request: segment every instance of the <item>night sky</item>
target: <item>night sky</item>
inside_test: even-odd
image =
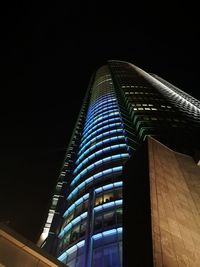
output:
[[[94,71],[109,59],[116,59],[128,61],[147,71],[155,73],[200,100],[198,55],[199,49],[199,42],[198,17],[195,13],[195,6],[190,7],[185,4],[167,6],[163,3],[159,6],[142,3],[137,5],[125,2],[121,3],[98,1],[92,1],[83,7],[77,2],[70,4],[66,1],[49,1],[38,4],[21,3],[9,4],[1,7],[1,44],[0,55],[1,77],[0,81],[1,89],[0,174],[0,220],[6,223],[11,227],[32,241],[36,241],[40,230],[46,217],[51,197],[62,163],[65,153],[90,77]]]

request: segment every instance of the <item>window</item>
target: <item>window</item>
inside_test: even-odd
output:
[[[103,195],[102,193],[97,195],[95,201],[95,206],[101,205],[101,204],[114,201],[115,200],[122,199],[122,188],[118,188],[114,190],[113,189],[105,192],[104,193]]]
[[[157,120],[157,118],[155,117],[151,117],[151,120]]]
[[[103,256],[104,262],[104,266],[110,266],[119,267],[119,252],[118,245],[116,244],[112,244],[110,245],[104,246],[104,258]]]
[[[71,234],[70,242],[73,242],[77,240],[79,235],[80,225],[79,223],[78,225],[77,225],[72,229]]]
[[[115,200],[118,199],[122,199],[122,188],[119,188],[115,190],[114,194],[115,198],[114,196]]]
[[[98,196],[97,196],[95,200],[95,206],[102,204],[103,200],[103,195],[102,194]]]
[[[122,208],[118,208],[116,211],[117,223],[117,224],[121,224],[122,222]]]
[[[99,243],[99,239],[94,241],[94,246],[92,260],[92,266],[97,267],[121,267],[122,265],[122,246],[121,241],[117,241],[115,236],[115,241],[111,242],[110,241],[110,235],[109,237],[103,238],[102,237],[103,241]],[[100,245],[96,246],[96,242],[98,242],[99,244]]]
[[[88,208],[88,200],[84,202],[82,208],[82,212],[86,211]]]
[[[70,233],[69,233],[64,237],[63,242],[64,247],[68,246],[68,245],[70,242]]]
[[[113,211],[107,211],[109,212],[105,212],[103,215],[104,219],[103,225],[104,223],[105,228],[106,226],[110,226],[114,224],[115,224],[115,212]]]
[[[96,215],[95,221],[94,230],[98,230],[102,228],[102,214],[101,214],[97,216]]]
[[[108,191],[110,192],[104,193],[103,200],[104,203],[112,201],[114,198],[114,196],[113,191]]]
[[[74,217],[74,212],[72,212],[65,220],[63,224],[63,229],[71,220],[72,222],[72,220]]]
[[[79,236],[81,237],[85,235],[86,229],[86,221],[85,221],[81,223],[80,231],[80,235]]]
[[[81,204],[77,206],[75,212],[76,217],[78,215],[82,212],[82,204]]]
[[[103,259],[102,249],[101,247],[99,248],[94,249],[93,254],[93,266],[96,267],[102,267],[103,265],[103,261],[102,263]]]

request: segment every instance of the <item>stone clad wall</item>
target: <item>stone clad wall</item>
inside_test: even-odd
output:
[[[200,167],[196,165],[191,157],[172,151],[152,138],[149,138],[148,142],[149,146],[150,183],[151,205],[152,230],[153,248],[154,266],[159,267],[163,266],[168,267],[182,267],[187,266],[196,267],[200,267]]]
[[[0,267],[26,267],[24,266],[31,267],[68,267],[60,262],[55,258],[47,253],[30,241],[26,239],[14,231],[6,225],[0,224]]]

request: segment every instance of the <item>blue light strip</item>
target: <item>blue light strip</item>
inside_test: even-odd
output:
[[[98,206],[93,209],[95,210],[93,211],[98,212],[102,210],[110,208],[116,206],[121,206],[123,204],[123,200],[121,199],[119,200],[118,200],[106,203]]]
[[[106,99],[106,103],[108,102],[107,100],[113,100],[117,101],[116,100],[115,96],[113,92],[109,92],[111,93],[106,93],[106,94],[97,98],[93,101],[93,104],[90,104],[90,107],[88,111],[91,111],[98,107],[100,105],[104,104]]]
[[[93,132],[85,138],[84,139],[82,138],[83,139],[81,145],[80,143],[80,148],[87,142],[96,135],[97,135],[103,132],[104,131],[111,129],[113,129],[115,127],[118,129],[122,129],[122,123],[120,122],[118,123],[113,123],[109,125],[104,126],[101,128]]]
[[[68,255],[69,255],[79,248],[83,247],[85,244],[85,240],[83,240],[79,242],[75,245],[70,248],[60,255],[57,259],[62,262],[66,259]]]
[[[83,153],[79,156],[76,162],[78,164],[87,154],[91,152],[95,149],[97,149],[104,145],[109,144],[115,141],[117,141],[122,142],[120,141],[124,140],[124,144],[126,144],[125,140],[125,136],[123,135],[124,136],[119,136],[108,138],[99,142],[94,145],[90,147]]]
[[[90,120],[95,117],[104,112],[107,112],[115,109],[119,109],[118,105],[116,102],[115,104],[111,103],[110,104],[100,108],[97,110],[89,114],[87,114],[86,119],[86,121],[84,125],[86,125],[89,121]]]
[[[100,187],[96,189],[95,188],[95,193],[98,194],[98,193],[106,191],[110,189],[118,187],[122,187],[123,183],[122,181],[113,183]]]
[[[108,117],[108,115],[112,114],[116,112],[119,114],[119,109],[117,108],[112,108],[114,109],[110,109],[106,111],[101,112],[96,115],[93,115],[91,119],[90,117],[90,119],[86,121],[84,128],[85,131],[89,126],[91,126],[95,123],[101,118],[104,117],[104,118]],[[107,116],[105,116],[106,114]]]
[[[95,240],[111,235],[117,234],[121,234],[123,230],[122,227],[118,227],[120,228],[116,228],[109,230],[96,234],[91,237],[94,241]]]
[[[100,96],[95,96],[94,98],[94,96],[90,99],[94,101],[93,102],[91,105],[93,105],[98,101],[102,101],[104,99],[113,96],[111,97],[115,97],[115,95],[114,90],[111,90],[104,92],[99,95]]]
[[[109,101],[109,99],[98,103],[95,104],[97,105],[94,105],[90,110],[89,109],[87,115],[89,115],[103,108],[104,107],[108,106],[110,104],[118,104],[117,100],[115,99],[113,99]]]
[[[111,103],[110,104],[105,106],[105,107],[102,108],[102,107],[98,109],[98,110],[91,113],[86,116],[86,122],[85,124],[92,118],[97,115],[101,113],[102,112],[115,109],[116,108],[118,108],[118,104],[116,102],[115,104]]]
[[[96,104],[97,103],[101,102],[105,99],[110,98],[108,99],[113,98],[115,98],[115,94],[114,90],[109,90],[109,91],[102,93],[100,94],[102,95],[96,96],[91,98],[92,103],[90,105],[89,109],[93,108]]]
[[[89,141],[79,150],[78,155],[80,155],[89,145],[90,147],[90,144],[106,137],[110,135],[121,133],[123,133],[123,129],[116,129],[114,130],[108,131],[103,133],[99,135],[98,135]]]
[[[63,218],[66,218],[68,214],[72,212],[78,205],[82,203],[89,198],[89,193],[86,194],[82,197],[80,198],[75,202],[67,209],[63,215]]]
[[[106,102],[103,104],[99,105],[93,109],[89,110],[88,110],[87,114],[86,119],[90,118],[90,117],[106,108],[108,108],[112,106],[114,106],[118,107],[118,103],[116,100],[111,102]]]
[[[96,123],[100,123],[100,122],[105,120],[105,121],[111,118],[116,117],[118,116],[119,118],[119,111],[115,111],[117,112],[110,112],[108,115],[100,117],[86,127],[84,129],[83,133],[84,135],[86,131],[87,132],[89,129],[94,127],[94,125],[98,124]]]
[[[116,97],[112,96],[114,97],[110,97],[110,98],[103,101],[96,102],[95,104],[90,107],[92,108],[87,111],[92,111],[96,108],[108,103],[109,102],[117,102],[117,101]]]
[[[108,147],[101,149],[92,154],[81,162],[77,167],[77,170],[80,170],[83,166],[87,164],[96,157],[98,157],[104,154],[105,153],[113,151],[112,152],[114,153],[116,149],[122,149],[122,148],[126,149],[127,152],[127,145],[125,144],[120,144],[118,145],[108,146]]]
[[[115,122],[121,122],[121,119],[118,115],[117,117],[111,118],[107,120],[103,121],[96,125],[95,125],[89,130],[85,133],[83,135],[81,140],[85,139],[90,133],[99,128],[103,126],[108,125]]]
[[[85,212],[83,213],[77,217],[64,227],[64,229],[62,229],[58,236],[60,238],[61,238],[75,225],[87,217],[88,212]]]
[[[69,195],[67,199],[68,200],[69,200],[75,195],[79,192],[79,190],[83,188],[86,185],[94,181],[95,180],[96,180],[103,177],[104,176],[106,176],[112,173],[117,174],[117,173],[121,173],[122,171],[122,166],[117,166],[119,167],[110,168],[98,173],[97,173],[89,178],[87,179],[75,188]]]
[[[119,154],[107,157],[104,158],[93,163],[80,172],[80,174],[79,174],[72,180],[71,184],[72,186],[86,174],[97,167],[98,166],[99,168],[99,166],[109,162],[111,162],[119,159],[124,160],[122,159],[127,159],[129,158],[129,154],[127,153],[122,153],[124,154]]]

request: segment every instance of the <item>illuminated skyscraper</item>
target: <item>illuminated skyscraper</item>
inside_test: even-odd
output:
[[[126,181],[126,177],[123,172],[123,167],[136,153],[141,144],[146,140],[148,136],[152,136],[172,149],[190,155],[195,153],[198,142],[200,115],[200,102],[154,74],[150,74],[127,62],[112,60],[97,70],[92,77],[68,147],[62,170],[58,179],[48,216],[40,242],[44,248],[70,267],[108,267],[122,267],[122,242],[123,224],[122,220],[123,202],[123,185]]]

